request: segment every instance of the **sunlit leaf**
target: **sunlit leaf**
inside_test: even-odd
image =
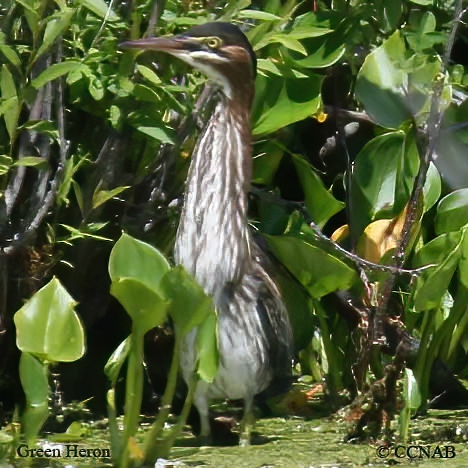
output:
[[[111,7],[107,5],[104,0],[79,0],[79,3],[100,18],[105,19],[112,22],[119,20],[119,16],[109,8]]]
[[[468,224],[468,189],[461,189],[450,193],[439,202],[437,209],[437,214],[435,220],[435,228],[437,234],[446,233],[452,231],[458,231],[464,226]]]
[[[305,204],[307,209],[313,220],[318,226],[323,227],[328,220],[335,214],[342,210],[345,206],[343,202],[336,200],[332,194],[325,188],[321,179],[314,171],[309,163],[304,159],[293,154],[292,158],[303,190],[305,195]]]
[[[12,75],[7,65],[4,64],[1,71],[0,84],[1,97],[7,107],[3,112],[6,127],[11,141],[13,141],[15,137],[21,108],[14,80]]]
[[[253,108],[253,116],[254,126],[253,131],[254,135],[261,135],[271,133],[287,125],[297,122],[313,115],[321,108],[320,89],[322,81],[322,77],[314,75],[306,79],[293,79],[274,76],[267,78],[259,75],[257,78],[256,87],[257,91]]]
[[[55,14],[53,16],[47,23],[41,45],[38,50],[35,58],[37,59],[39,57],[49,49],[55,42],[60,35],[67,29],[75,10],[71,8],[66,8]]]
[[[177,266],[167,272],[161,281],[161,287],[165,296],[172,301],[169,312],[174,322],[177,332],[183,335],[187,333],[193,328],[203,323],[214,307],[211,297],[207,296],[203,289],[191,275],[181,266]]]
[[[245,10],[241,10],[238,14],[238,18],[243,19],[253,19],[261,21],[274,21],[281,20],[281,17],[279,17],[271,13],[255,10],[243,9]]]
[[[33,167],[41,165],[46,165],[48,164],[46,159],[39,157],[30,156],[26,156],[19,159],[14,162],[14,166]]]
[[[355,271],[336,258],[320,249],[299,238],[286,236],[265,236],[268,242],[269,247],[273,253],[308,291],[311,296],[315,298],[319,298],[334,291],[342,289],[348,289],[358,280]]]
[[[21,70],[21,61],[18,55],[14,49],[6,43],[6,34],[0,31],[0,51],[5,57],[13,66],[19,70]]]
[[[425,271],[417,278],[414,299],[414,304],[416,311],[429,310],[438,307],[448,287],[459,262],[463,237],[463,232],[452,232],[440,236],[434,239],[417,251],[414,260],[414,265],[416,268],[428,265],[434,265]]]
[[[357,78],[356,87],[356,95],[363,104],[367,113],[379,124],[388,128],[399,128],[403,123],[419,116],[423,118],[425,113],[429,108],[433,84],[440,70],[440,59],[427,56],[425,57],[413,56],[407,60],[405,43],[400,31],[397,31],[379,47],[367,56]],[[450,90],[448,86],[446,90],[450,95]],[[443,102],[447,101],[444,97]]]
[[[113,280],[111,286],[111,294],[118,299],[132,319],[134,326],[142,335],[151,329],[159,325],[163,324],[166,319],[168,309],[170,302],[166,301],[165,298],[139,280],[134,278],[119,278]]]
[[[171,267],[165,257],[156,249],[150,245],[134,238],[124,233],[116,243],[113,248],[110,256],[109,265],[109,273],[113,282],[123,278],[133,278],[140,281],[153,291],[160,292],[160,280]]]
[[[59,77],[67,74],[73,71],[78,70],[82,66],[81,62],[73,60],[63,62],[54,64],[47,68],[38,76],[32,80],[31,84],[34,88],[38,89],[43,86],[47,83]]]
[[[95,209],[109,200],[131,187],[127,186],[123,186],[110,190],[100,190],[98,187],[93,194],[92,204],[92,208]]]
[[[197,372],[201,379],[209,383],[213,382],[218,370],[219,357],[217,339],[217,319],[216,314],[213,312],[209,314],[201,325],[197,328],[196,344],[197,356],[198,360],[197,365]]]
[[[141,132],[163,143],[172,144],[174,144],[174,140],[169,136],[164,128],[158,127],[150,127],[140,126],[136,128]]]
[[[151,69],[143,65],[138,64],[136,68],[141,73],[143,77],[153,84],[155,85],[159,85],[162,83],[161,80],[157,74]]]
[[[104,368],[104,372],[109,379],[113,388],[116,385],[121,369],[128,356],[130,351],[131,341],[131,336],[129,336],[118,346],[109,358]]]
[[[77,360],[83,355],[85,350],[84,331],[80,320],[74,309],[76,303],[57,279],[53,278],[48,284],[35,293],[32,297],[14,316],[16,331],[17,346],[21,351],[29,353],[48,361],[65,362],[71,362]]]
[[[47,366],[30,353],[23,352],[20,359],[19,368],[20,379],[26,398],[26,407],[23,416],[23,430],[27,441],[30,442],[34,439],[47,419],[48,415],[48,401],[49,391]]]

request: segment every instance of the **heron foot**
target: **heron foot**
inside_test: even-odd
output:
[[[242,420],[240,429],[239,446],[245,447],[251,445],[251,439],[252,429],[254,425],[255,421],[255,417],[253,411],[252,404],[246,404],[245,406],[244,415]]]

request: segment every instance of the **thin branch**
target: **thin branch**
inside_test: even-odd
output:
[[[398,271],[404,263],[405,259],[405,251],[411,239],[412,232],[412,228],[417,220],[418,213],[422,199],[422,193],[430,163],[433,159],[436,145],[440,134],[441,122],[443,116],[443,112],[440,108],[441,98],[444,87],[445,74],[448,67],[451,53],[455,40],[458,28],[464,11],[462,7],[463,0],[458,0],[456,5],[453,24],[449,36],[444,53],[439,74],[434,84],[427,130],[429,138],[425,151],[418,150],[425,153],[421,158],[419,169],[408,204],[408,208],[405,219],[401,237],[398,244],[395,259],[395,265]],[[376,330],[374,344],[384,344],[385,340],[381,324],[381,319],[385,312],[395,283],[395,275],[390,275],[384,284],[381,296],[376,313]]]
[[[305,221],[309,226],[312,231],[315,238],[323,243],[329,250],[334,252],[338,258],[351,263],[355,266],[361,269],[366,269],[367,271],[396,274],[405,274],[413,276],[417,276],[427,269],[435,265],[429,265],[416,269],[404,269],[393,266],[377,264],[362,258],[355,254],[348,251],[325,235],[317,225],[312,220],[310,215],[306,209],[301,203],[284,200],[276,197],[255,187],[251,187],[251,194],[259,197],[268,198],[277,204],[292,208],[300,212]]]

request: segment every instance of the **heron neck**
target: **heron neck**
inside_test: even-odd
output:
[[[176,262],[182,264],[215,299],[219,300],[227,285],[238,283],[249,268],[251,261],[249,241],[250,237],[247,222],[247,194],[250,188],[252,160],[250,134],[250,111],[248,105],[234,105],[233,101],[222,95],[206,127],[196,145],[193,155],[186,183],[185,202],[177,235],[175,250]]]

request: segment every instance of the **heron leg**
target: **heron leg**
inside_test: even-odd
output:
[[[244,413],[243,418],[241,422],[240,433],[239,446],[249,446],[251,438],[251,433],[253,426],[255,422],[255,418],[253,410],[253,396],[249,396],[244,398]]]
[[[210,445],[212,441],[211,433],[211,429],[209,419],[209,408],[207,394],[207,390],[208,390],[202,381],[198,381],[197,387],[194,398],[194,403],[198,411],[200,417],[201,429],[199,440],[202,445]]]

